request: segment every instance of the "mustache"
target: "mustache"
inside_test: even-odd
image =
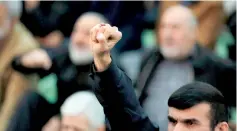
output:
[[[86,49],[84,50],[91,48],[87,45],[82,43],[70,43],[71,46],[77,49]]]

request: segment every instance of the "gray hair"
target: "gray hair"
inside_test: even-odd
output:
[[[102,23],[108,23],[109,25],[109,23],[108,19],[104,17],[105,16],[101,14],[96,12],[86,12],[82,14],[78,19],[82,18],[83,17],[94,17],[99,18]]]
[[[17,18],[21,17],[23,5],[21,0],[9,1],[2,1],[0,0],[0,3],[4,4],[8,10],[9,16],[12,17],[19,17]]]
[[[87,118],[89,122],[89,125],[91,125],[93,129],[94,128],[99,128],[104,125],[105,121],[105,116],[103,107],[101,105],[97,99],[97,98],[92,92],[86,91],[80,91],[73,94],[67,98],[61,107],[61,112],[62,116],[68,116],[66,115],[72,116],[76,116],[82,114],[84,114]]]

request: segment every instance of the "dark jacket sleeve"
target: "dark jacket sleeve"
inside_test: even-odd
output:
[[[99,94],[102,98],[103,100],[99,99],[104,108],[105,113],[110,123],[112,130],[113,131],[153,131],[158,130],[151,123],[148,117],[143,111],[136,97],[132,84],[131,80],[127,77],[127,75],[118,68],[116,64],[112,61],[111,65],[109,67],[106,71],[102,72],[95,72],[95,67],[92,74],[92,78],[95,80],[97,85],[98,85],[96,90],[99,90]]]

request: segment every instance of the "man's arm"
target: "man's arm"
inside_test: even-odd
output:
[[[40,77],[43,77],[53,72],[54,72],[56,66],[54,60],[55,54],[53,50],[40,49],[36,49],[32,51],[27,53],[20,56],[15,57],[12,62],[12,65],[13,69],[24,74],[32,74],[34,73],[39,74]]]
[[[104,110],[108,118],[111,125],[112,130],[116,130],[121,131],[121,130],[138,131],[152,131],[156,130],[145,113],[143,111],[137,99],[134,91],[132,87],[132,83],[130,79],[126,76],[124,72],[122,72],[112,60],[110,56],[110,51],[113,47],[120,39],[122,35],[118,30],[117,27],[112,27],[108,24],[104,25],[105,24],[101,25],[101,24],[94,27],[91,32],[91,37],[90,42],[94,56],[94,79],[98,78],[98,85],[100,86],[95,89],[99,90],[99,94],[103,99],[101,103],[104,107]]]
[[[109,120],[112,130],[116,130],[145,131],[154,131],[156,130],[145,113],[143,111],[136,97],[134,90],[132,86],[132,82],[123,71],[121,71],[113,61],[109,65],[108,69],[102,72],[95,72],[95,68],[94,71],[94,76],[98,78],[99,78],[98,84],[100,89],[98,89],[102,92],[100,93],[104,101],[104,104],[102,101],[102,105],[105,105],[104,108],[105,113]]]

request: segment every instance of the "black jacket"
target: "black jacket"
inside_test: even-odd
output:
[[[67,97],[75,92],[82,90],[91,90],[93,86],[91,81],[92,81],[89,76],[91,66],[91,62],[87,65],[83,66],[77,66],[72,63],[69,57],[69,53],[68,50],[67,45],[63,45],[63,46],[53,49],[45,49],[48,54],[48,55],[52,61],[52,66],[49,70],[45,70],[40,68],[36,69],[28,68],[24,67],[20,62],[20,60],[21,56],[15,58],[12,63],[13,68],[18,71],[25,74],[30,74],[34,73],[38,74],[41,78],[48,75],[52,73],[56,74],[57,78],[57,83],[58,99],[56,104],[58,104],[59,108],[61,105]]]
[[[15,58],[12,63],[13,68],[16,70],[26,74],[35,73],[39,74],[42,77],[49,75],[47,74],[55,73],[58,78],[57,84],[58,90],[58,97],[57,106],[60,107],[64,100],[70,95],[80,90],[93,90],[95,93],[98,99],[104,108],[104,111],[112,129],[112,131],[155,131],[155,129],[149,120],[147,116],[143,111],[136,97],[130,80],[117,66],[114,60],[108,69],[104,72],[100,73],[93,71],[90,65],[83,66],[77,67],[70,61],[68,53],[68,48],[64,46],[59,48],[46,50],[48,54],[52,61],[52,66],[49,71],[42,69],[32,69],[24,67],[20,62],[21,56]]]
[[[96,72],[94,68],[93,69],[92,74],[90,74],[92,79],[94,80],[96,87],[94,88],[96,93],[97,97],[101,103],[103,105],[105,114],[109,121],[112,128],[112,131],[158,131],[159,129],[154,127],[151,123],[148,117],[144,112],[141,106],[140,105],[133,88],[132,82],[128,76],[121,70],[118,68],[114,61],[113,60],[111,64],[109,67],[106,71],[102,72]]]
[[[236,71],[235,64],[231,61],[222,59],[215,55],[214,54],[213,52],[198,45],[196,45],[194,53],[190,58],[194,71],[195,77],[194,75],[195,81],[200,81],[208,83],[212,85],[222,92],[227,102],[230,106],[236,106],[236,99],[235,101],[236,93]],[[140,99],[140,103],[143,103],[147,96],[146,92],[147,88],[150,83],[152,78],[153,78],[155,70],[156,70],[160,62],[164,59],[161,54],[157,49],[154,50],[146,54],[142,63],[141,68],[141,72],[137,81],[136,86],[139,91],[141,91]]]

